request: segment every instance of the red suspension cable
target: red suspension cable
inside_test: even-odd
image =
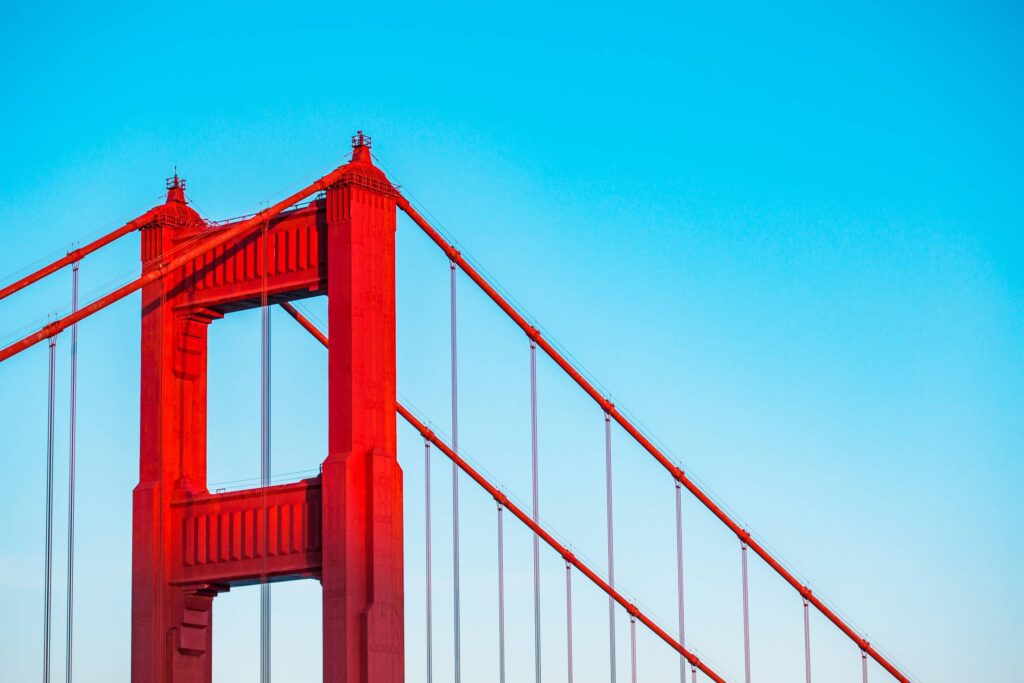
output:
[[[490,482],[401,404],[396,401],[396,410],[401,417],[420,433],[423,438],[433,445],[451,460],[456,467],[471,478],[498,502],[504,508],[515,516],[568,563],[578,570],[613,600],[681,655],[695,667],[717,683],[727,682],[694,654],[683,646],[649,617],[579,559]],[[292,305],[283,302],[282,307],[325,346],[329,343],[328,337],[321,332]]]
[[[725,683],[725,679],[720,676],[694,654],[683,646],[642,611],[585,564],[521,509],[507,498],[507,496],[494,486],[429,429],[401,404],[396,402],[397,412],[425,438],[430,441],[465,473],[529,528],[529,529],[629,613],[631,617],[642,623],[650,630],[694,665],[716,683]]]
[[[244,236],[269,219],[308,196],[326,188],[339,180],[346,170],[343,165],[302,189],[250,218],[232,227],[216,233],[196,246],[143,274],[138,278],[72,313],[49,324],[20,340],[0,350],[0,363],[5,360],[76,323],[166,275],[199,256],[231,240]]]
[[[154,217],[154,210],[152,209],[113,231],[82,247],[70,251],[63,257],[7,286],[0,289],[0,301],[18,291],[65,267],[74,263],[104,246],[148,224]]]
[[[572,379],[609,415],[675,478],[742,541],[860,648],[901,683],[911,683],[909,678],[817,597],[739,524],[735,521],[659,449],[626,417],[606,398],[462,256],[460,252],[451,244],[413,208],[405,197],[399,196],[397,204],[445,253],[449,259],[460,267],[484,292],[503,311]]]
[[[279,305],[287,312],[319,342],[325,347],[329,346],[328,337],[307,318],[298,311],[291,303],[284,302]]]

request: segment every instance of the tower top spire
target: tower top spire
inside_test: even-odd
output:
[[[363,147],[370,148],[372,144],[372,140],[370,136],[365,134],[362,130],[358,130],[356,134],[352,136],[352,140],[351,140],[353,149]]]
[[[166,182],[167,196],[166,203],[176,202],[185,203],[185,189],[186,183],[185,179],[179,177],[175,166],[173,177],[167,178]]]
[[[343,167],[344,172],[339,180],[339,184],[358,186],[391,197],[397,196],[397,191],[384,172],[375,163],[371,150],[371,138],[361,130],[351,137],[352,145],[352,152],[350,160]]]
[[[353,150],[352,157],[352,162],[357,162],[372,163],[370,149],[372,144],[372,140],[370,136],[365,134],[362,130],[358,130],[356,134],[352,136],[351,141]]]

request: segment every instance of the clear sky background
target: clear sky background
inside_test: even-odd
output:
[[[355,129],[371,132],[379,161],[502,286],[691,472],[806,580],[921,682],[1020,681],[1024,513],[1024,248],[1021,9],[1013,3],[856,2],[852,3],[689,3],[457,5],[328,3],[320,6],[189,3],[24,3],[8,6],[1,27],[0,283],[132,218],[162,199],[164,180],[178,165],[197,210],[217,219],[253,211],[343,162]],[[138,457],[138,296],[81,325],[75,680],[128,681],[130,647],[130,510]],[[0,366],[0,681],[39,681],[42,653],[46,344]],[[462,440],[465,452],[522,501],[529,499],[528,347],[524,336],[462,278],[460,285]],[[545,359],[539,370],[542,519],[604,571],[602,414]],[[398,228],[399,387],[403,398],[444,433],[449,429],[447,262],[407,219]],[[667,476],[619,430],[614,431],[619,585],[666,624],[674,624],[673,485]],[[211,333],[210,480],[212,487],[244,486],[259,474],[258,311],[217,321]],[[691,499],[684,504],[689,642],[731,680],[742,679],[739,543]],[[326,450],[325,353],[285,316],[274,312],[274,473],[284,482],[316,468]],[[464,681],[496,680],[495,505],[466,481],[464,493]],[[802,681],[801,601],[755,559],[750,580],[754,681]],[[320,675],[319,586],[310,581],[274,586],[274,679],[312,681]],[[398,455],[407,475],[407,680],[424,681],[422,444],[403,424]],[[214,668],[219,682],[257,680],[259,591],[247,587],[217,598]],[[508,525],[509,681],[529,681],[533,670],[530,538],[511,521]],[[434,460],[435,680],[451,680],[450,484],[446,462]],[[58,345],[54,673],[63,677],[68,341]],[[607,681],[606,604],[576,576],[576,680]],[[564,575],[558,558],[547,552],[543,564],[545,681],[564,680]],[[68,305],[69,272],[0,303],[0,336]],[[816,681],[858,682],[859,652],[816,615],[811,621]],[[97,294],[138,272],[138,238],[134,235],[85,263],[82,292]],[[664,646],[640,632],[640,681],[675,681],[677,663]],[[628,675],[628,620],[619,614],[620,681]],[[324,301],[307,307],[323,320]]]

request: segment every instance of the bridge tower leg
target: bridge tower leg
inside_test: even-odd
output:
[[[172,586],[171,574],[174,531],[170,511],[170,503],[206,492],[206,345],[209,322],[221,316],[211,311],[190,311],[187,315],[174,311],[181,277],[171,274],[143,288],[141,334],[140,477],[133,495],[132,667],[132,680],[138,683],[205,683],[211,680],[212,598],[227,586],[194,584],[186,589]],[[171,250],[182,236],[203,223],[185,204],[183,183],[174,178],[169,185],[167,201],[158,219],[142,231],[142,259],[145,270],[154,266],[153,260]]]
[[[323,681],[330,683],[398,683],[404,680],[404,618],[402,476],[396,457],[395,257],[396,193],[382,172],[372,164],[368,141],[361,135],[355,139],[350,174],[327,191],[329,370],[329,453],[322,466],[323,527]]]

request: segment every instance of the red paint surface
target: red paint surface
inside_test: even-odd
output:
[[[162,277],[142,278],[141,407],[140,480],[133,496],[132,678],[136,683],[205,682],[211,681],[213,612],[216,595],[233,587],[270,579],[317,578],[323,584],[323,680],[338,683],[399,682],[404,678],[402,475],[396,459],[394,238],[397,192],[370,160],[368,141],[357,139],[351,163],[326,177],[326,197],[267,219],[266,230],[252,230],[252,219],[212,229],[187,204],[177,183],[169,187],[167,203],[146,214],[153,218],[142,230],[143,270],[156,269],[154,258],[176,266]],[[210,494],[206,483],[207,343],[209,325],[229,313],[259,305],[264,285],[274,303],[328,293],[330,334],[335,340],[329,351],[329,448],[319,477],[292,484],[225,494]]]

